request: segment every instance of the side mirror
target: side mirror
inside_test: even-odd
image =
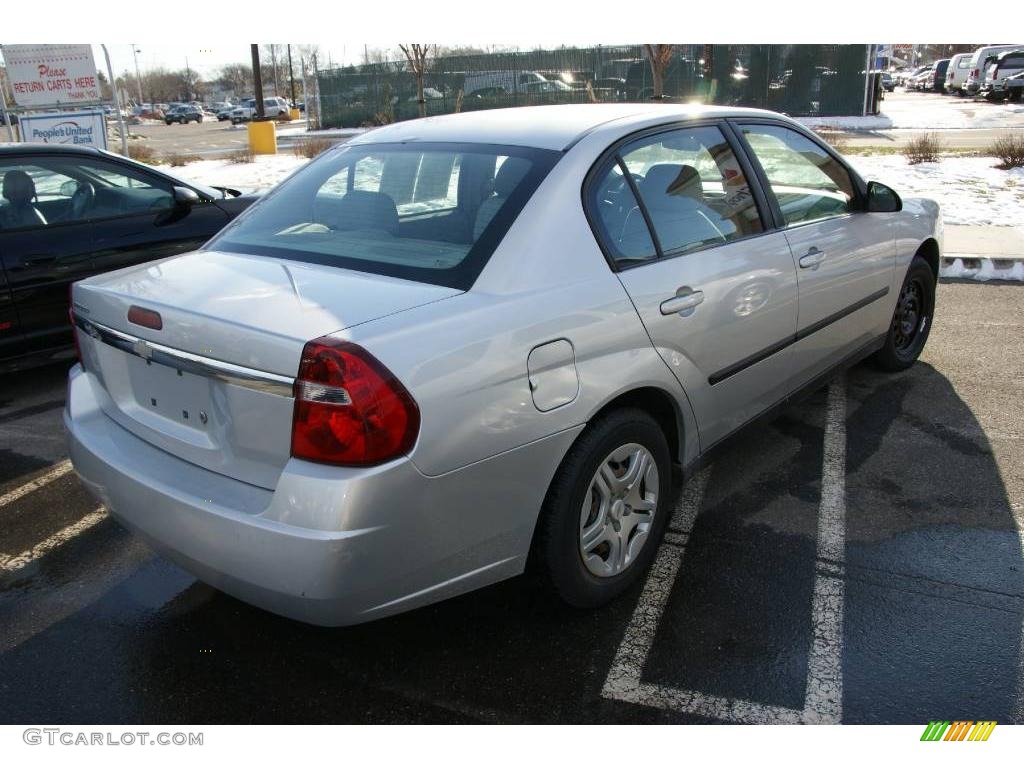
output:
[[[187,210],[200,201],[198,194],[193,190],[189,188],[177,186],[173,188],[173,194],[174,204],[176,208]]]
[[[898,194],[892,189],[885,185],[875,181],[868,182],[867,193],[867,212],[897,212],[902,210],[902,201]]]

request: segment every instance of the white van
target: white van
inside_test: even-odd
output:
[[[989,100],[1000,101],[1008,97],[1008,90],[1004,84],[1007,80],[1015,77],[1024,71],[1024,47],[1000,53],[988,66],[979,92]]]
[[[945,91],[950,94],[963,94],[974,53],[970,52],[956,54],[952,57],[947,69],[945,87]]]
[[[1008,44],[1006,45],[995,45],[983,46],[975,51],[972,57],[969,72],[964,87],[965,93],[970,96],[977,95],[984,81],[986,68],[993,62],[988,61],[1004,51],[1020,48],[1024,48],[1024,44]]]

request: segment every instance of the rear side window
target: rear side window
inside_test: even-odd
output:
[[[759,212],[742,169],[720,129],[712,126],[678,129],[645,137],[624,146],[589,190],[591,210],[599,225],[606,246],[620,266],[660,256],[675,256],[759,233],[763,228]]]
[[[459,288],[469,288],[527,201],[561,154],[555,151],[479,144],[408,143],[404,144],[348,145],[320,156],[255,205],[208,244],[208,248],[319,263]]]

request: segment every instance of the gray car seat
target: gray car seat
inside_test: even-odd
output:
[[[0,207],[0,227],[7,229],[23,227],[47,225],[46,219],[33,203],[36,196],[35,184],[30,175],[23,170],[9,170],[4,175],[2,190],[3,198],[7,201],[7,205]]]

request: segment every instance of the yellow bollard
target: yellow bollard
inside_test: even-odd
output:
[[[277,150],[276,133],[273,121],[253,121],[248,124],[248,133],[249,147],[253,154],[276,154]]]
[[[289,118],[292,120],[299,120],[301,116],[300,109],[292,107],[289,111]]]

